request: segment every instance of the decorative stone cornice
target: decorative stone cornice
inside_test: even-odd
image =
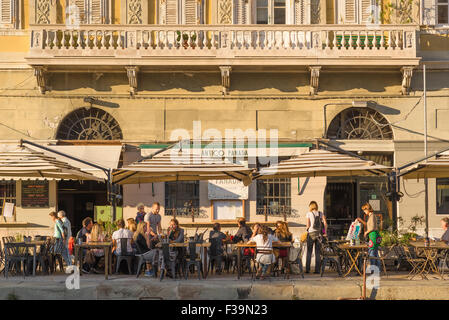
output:
[[[228,93],[230,86],[230,74],[232,70],[232,67],[230,66],[220,66],[221,77],[222,85],[222,91],[223,95],[229,94]]]
[[[310,95],[316,95],[318,92],[319,82],[319,78],[321,67],[322,66],[309,66],[310,76]]]
[[[137,79],[139,68],[138,66],[127,66],[126,68],[128,80],[129,80],[130,92],[131,96],[135,95],[137,92],[138,83]]]
[[[33,66],[34,72],[34,74],[36,78],[38,87],[41,94],[45,94],[45,93],[47,89],[46,83],[47,73],[47,67],[43,66]]]
[[[405,66],[401,68],[402,78],[402,88],[401,90],[403,95],[408,95],[410,90],[412,76],[414,67],[412,66]]]

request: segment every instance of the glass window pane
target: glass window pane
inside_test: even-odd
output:
[[[285,14],[285,8],[275,8],[274,11],[274,24],[284,24],[286,23]]]
[[[257,24],[268,24],[268,9],[266,8],[258,8],[257,11]]]
[[[438,0],[438,3],[448,3],[448,0]]]
[[[277,7],[284,7],[286,6],[285,1],[286,0],[274,0],[274,6]]]
[[[264,7],[268,7],[268,0],[257,0],[257,8]]]
[[[436,179],[437,197],[436,206],[437,204],[437,214],[449,214],[449,179],[445,178],[443,179]]]
[[[438,8],[438,24],[447,24],[448,22],[448,6],[446,5],[439,5]]]

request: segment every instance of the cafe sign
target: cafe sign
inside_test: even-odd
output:
[[[21,196],[21,206],[26,208],[27,207],[31,208],[32,207],[40,207],[44,208],[49,207],[49,181],[43,181],[35,180],[33,181],[22,181]]]
[[[229,179],[227,180],[209,180],[208,185],[208,196],[209,200],[244,200],[248,199],[248,187],[243,184],[242,182],[235,179]]]

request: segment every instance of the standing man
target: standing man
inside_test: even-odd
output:
[[[150,248],[153,248],[154,244],[157,242],[157,238],[158,234],[162,234],[161,219],[161,217],[159,213],[160,209],[160,205],[159,202],[154,202],[151,207],[151,211],[145,215],[144,220],[147,226],[147,232],[149,233],[150,237]]]
[[[72,236],[71,222],[69,220],[66,216],[66,215],[65,211],[61,210],[58,212],[58,216],[61,220],[63,224],[63,225],[67,230],[67,237],[65,240],[66,242],[66,246],[68,246],[68,242],[69,240]]]

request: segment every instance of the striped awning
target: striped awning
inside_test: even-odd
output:
[[[62,161],[58,160],[54,157],[49,156],[26,147],[4,145],[0,147],[0,180],[26,180],[31,179],[66,180],[93,180],[102,181],[104,180]]]
[[[260,169],[256,176],[257,179],[287,178],[294,177],[307,177],[330,176],[374,176],[386,174],[391,171],[391,168],[384,166],[368,160],[341,152],[325,150],[311,150],[290,159],[282,161],[276,164]]]
[[[406,179],[434,178],[449,178],[449,154],[444,154],[442,155],[438,155],[434,158],[429,160],[425,163],[420,163],[415,165],[406,171],[398,175]]]
[[[168,152],[135,162],[113,173],[113,182],[119,184],[133,184],[157,182],[178,181],[213,180],[230,179],[236,179],[241,181],[246,185],[251,184],[251,179],[250,175],[253,170],[244,165],[232,163],[228,159],[219,157],[211,157],[192,153],[180,155]]]

